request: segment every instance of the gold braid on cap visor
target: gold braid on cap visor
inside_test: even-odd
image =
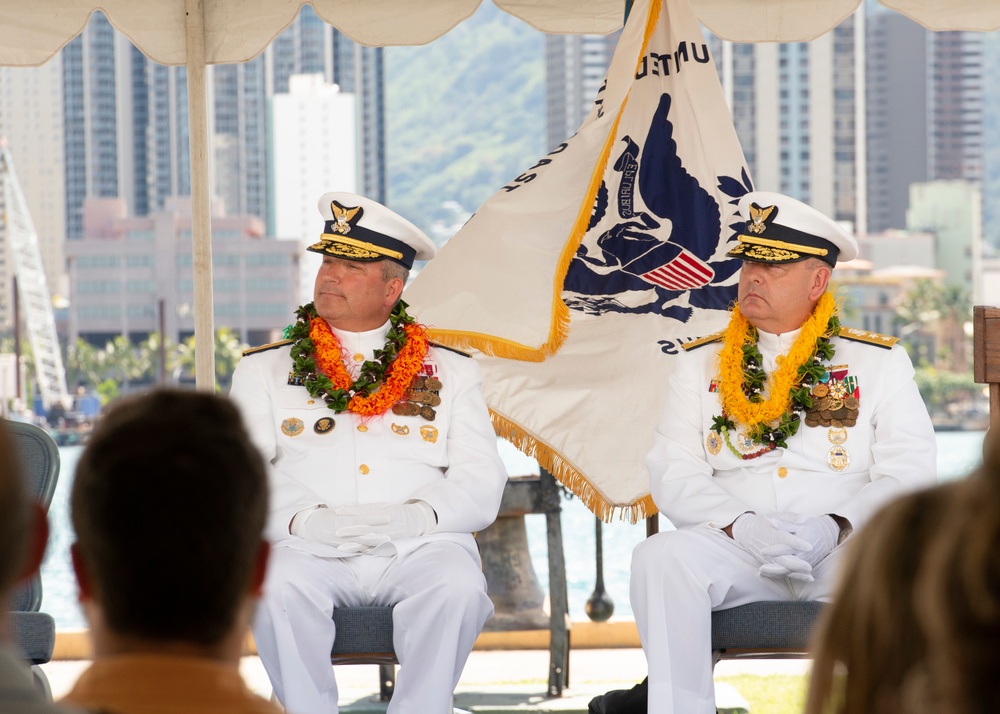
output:
[[[783,250],[817,256],[825,256],[829,253],[829,249],[823,248],[791,243],[784,241],[751,236],[740,234],[739,239],[742,244],[749,244],[754,246],[778,249]]]
[[[403,253],[365,241],[354,239],[344,236],[329,234],[321,234],[322,251],[329,252],[331,248],[335,248],[337,253],[330,253],[356,259],[363,258],[374,258],[382,256],[399,260],[403,259]]]

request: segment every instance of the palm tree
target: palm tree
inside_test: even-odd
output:
[[[967,372],[970,368],[968,357],[968,338],[965,327],[972,320],[972,304],[968,293],[963,287],[956,285],[949,285],[942,290],[940,301],[940,308],[942,316],[941,325],[942,341],[948,349],[950,360],[949,369],[953,372]]]
[[[99,350],[85,340],[78,338],[76,344],[68,347],[66,365],[67,375],[67,383],[71,385],[88,384],[96,387],[105,379],[106,367],[105,354],[103,350]]]
[[[896,322],[900,327],[899,333],[903,341],[907,345],[915,364],[933,364],[936,351],[934,327],[939,319],[938,304],[938,295],[940,288],[930,279],[918,279],[911,290],[905,293],[896,307]]]
[[[227,390],[237,363],[241,358],[246,345],[240,342],[237,332],[227,327],[222,327],[215,332],[215,365],[216,391],[223,391]],[[182,371],[188,374],[194,374],[196,346],[194,336],[186,339],[177,349],[177,372]]]

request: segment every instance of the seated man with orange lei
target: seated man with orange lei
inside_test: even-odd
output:
[[[272,504],[267,534],[273,546],[269,572],[253,626],[256,645],[277,696],[288,711],[315,714],[338,711],[337,688],[329,658],[336,634],[331,615],[336,606],[394,605],[394,647],[402,669],[388,711],[451,712],[451,696],[479,632],[493,611],[472,533],[488,526],[496,517],[507,476],[481,388],[479,367],[465,355],[429,343],[424,328],[413,320],[400,297],[413,261],[433,258],[435,246],[417,227],[375,201],[350,193],[328,193],[318,203],[326,225],[320,240],[308,249],[324,256],[316,277],[313,302],[301,307],[285,341],[246,351],[234,374],[231,396],[241,408],[249,432],[270,466]]]
[[[834,297],[827,290],[834,265],[857,257],[858,243],[845,229],[808,206],[781,194],[752,191],[739,201],[746,226],[729,255],[743,260],[736,303],[725,331],[684,345],[686,351],[670,376],[666,407],[647,458],[653,501],[677,529],[652,536],[636,547],[632,561],[631,602],[648,663],[648,711],[660,714],[715,714],[710,641],[711,612],[761,600],[828,600],[842,540],[862,525],[889,499],[936,482],[934,430],[915,384],[910,359],[894,338],[841,326]]]

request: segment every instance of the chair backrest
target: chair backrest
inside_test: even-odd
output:
[[[4,425],[10,435],[31,496],[48,511],[58,480],[60,469],[60,455],[57,446],[51,436],[41,428],[29,423],[5,420]],[[41,605],[42,590],[40,577],[36,576],[20,587],[16,588],[7,609],[13,611],[38,611]]]

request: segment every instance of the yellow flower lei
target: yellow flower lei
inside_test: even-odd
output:
[[[769,398],[765,400],[757,396],[755,401],[744,392],[745,373],[744,369],[745,345],[757,345],[757,331],[741,313],[738,304],[734,306],[729,324],[725,332],[724,344],[719,356],[718,385],[724,417],[730,417],[749,427],[751,436],[760,436],[762,425],[778,420],[789,412],[795,391],[801,389],[804,375],[801,368],[815,356],[819,340],[833,336],[839,326],[836,316],[837,310],[835,299],[830,292],[825,292],[804,324],[798,337],[787,355],[776,357],[777,368],[770,378]]]

